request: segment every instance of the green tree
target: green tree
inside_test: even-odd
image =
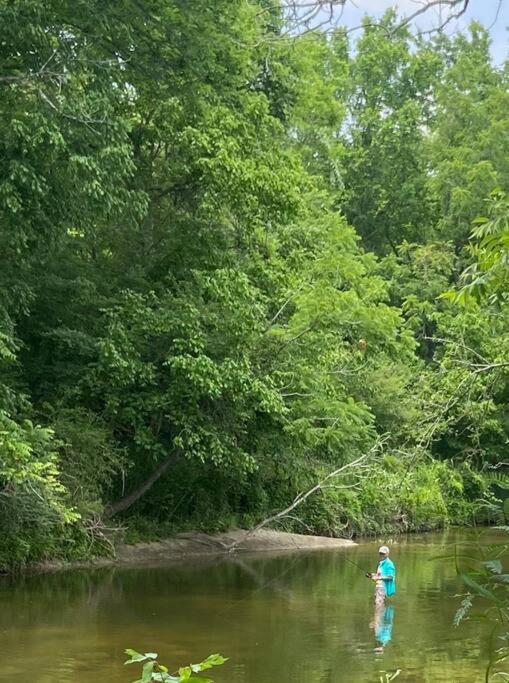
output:
[[[468,250],[472,262],[462,273],[460,291],[453,297],[459,302],[466,303],[472,299],[479,301],[485,301],[500,306],[506,303],[509,287],[509,201],[506,194],[500,191],[493,194],[487,202],[487,216],[477,217]]]
[[[436,120],[430,135],[433,174],[430,178],[430,187],[439,207],[437,230],[441,239],[451,240],[459,246],[464,245],[470,235],[472,222],[477,216],[484,215],[484,200],[496,187],[507,191],[509,179],[509,137],[507,133],[509,122],[509,95],[506,71],[493,66],[489,50],[490,40],[488,31],[477,24],[472,24],[469,35],[459,35],[451,40],[441,39],[437,48],[444,56],[446,67],[435,89],[436,109]]]
[[[355,53],[351,59],[345,151],[343,162],[345,191],[342,207],[350,223],[356,227],[368,248],[384,254],[405,239],[411,241],[428,239],[432,232],[434,218],[432,203],[426,186],[429,169],[425,146],[425,131],[430,119],[430,102],[437,77],[440,71],[440,57],[424,43],[416,43],[407,28],[398,28],[398,20],[394,12],[388,12],[380,25],[373,25],[366,18],[363,32],[355,46]]]

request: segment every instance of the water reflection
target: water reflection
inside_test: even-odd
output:
[[[385,648],[392,639],[392,634],[394,618],[394,606],[391,604],[387,605],[375,605],[374,617],[372,622],[370,624],[370,628],[374,629],[375,637],[378,644],[374,651],[383,652]]]
[[[428,535],[408,537],[392,547],[398,570],[398,604],[385,605],[380,612],[373,611],[372,586],[355,566],[345,562],[346,553],[361,566],[367,566],[379,544],[368,543],[347,551],[286,554],[277,558],[266,554],[151,568],[94,570],[0,580],[0,681],[18,680],[33,683],[125,683],[134,677],[122,666],[124,647],[158,651],[163,661],[174,668],[219,651],[231,659],[213,675],[215,683],[272,683],[276,680],[295,683],[374,683],[380,679],[380,670],[402,670],[401,680],[418,683],[472,683],[482,680],[485,652],[481,626],[468,622],[455,630],[451,625],[458,601],[453,595],[465,589],[457,581],[453,562],[433,561],[447,537]],[[383,658],[373,653],[374,646],[384,648]],[[392,633],[397,609],[396,638]]]

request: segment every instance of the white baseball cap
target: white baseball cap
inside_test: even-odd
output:
[[[384,545],[380,547],[378,552],[381,554],[388,555],[390,552],[390,548]]]

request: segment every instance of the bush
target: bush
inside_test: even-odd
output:
[[[310,498],[299,510],[298,515],[313,533],[338,536],[372,535],[377,534],[438,529],[452,523],[463,524],[472,522],[475,504],[465,497],[462,472],[443,462],[432,461],[410,466],[393,458],[385,458],[383,463],[375,465],[367,478],[356,489],[326,488]],[[466,477],[479,476],[467,469]],[[317,474],[316,481],[322,475]]]
[[[65,528],[78,520],[79,516],[69,504],[66,490],[59,478],[58,461],[52,430],[33,425],[29,420],[18,423],[0,411],[0,570],[58,554],[57,550],[66,534]]]
[[[481,475],[472,470],[468,464],[457,466],[435,460],[404,461],[392,456],[385,456],[383,461],[372,466],[369,475],[352,488],[353,480],[339,480],[313,494],[288,517],[278,521],[278,528],[287,531],[337,537],[346,537],[439,529],[451,524],[471,524],[480,499],[486,496],[487,486]],[[306,491],[326,476],[329,471],[323,464],[306,469],[296,467],[293,472],[256,472],[241,481],[212,467],[199,476],[191,463],[184,463],[173,472],[171,488],[162,482],[154,488],[152,497],[137,508],[137,515],[127,518],[129,541],[150,540],[170,536],[179,530],[198,529],[209,532],[223,531],[235,527],[250,528],[266,517],[286,507],[299,492]]]

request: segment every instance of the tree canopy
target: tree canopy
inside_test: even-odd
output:
[[[491,63],[488,30],[474,23],[465,35],[420,37],[391,10],[375,25],[367,19],[358,36],[342,30],[305,32],[286,40],[284,8],[263,2],[154,0],[113,3],[20,0],[0,3],[3,36],[0,53],[0,355],[0,567],[58,555],[73,557],[104,551],[103,520],[120,519],[136,535],[200,526],[209,529],[251,524],[286,503],[337,466],[355,460],[384,438],[385,452],[357,488],[327,489],[307,500],[299,514],[308,531],[337,534],[430,527],[471,518],[475,501],[488,492],[486,472],[499,472],[507,437],[509,322],[506,306],[508,237],[509,123],[507,69]],[[298,520],[287,519],[288,528],[302,529]]]

